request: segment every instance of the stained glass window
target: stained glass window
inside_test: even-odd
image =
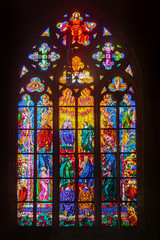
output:
[[[137,226],[137,187],[136,160],[137,156],[136,149],[136,82],[126,48],[118,43],[113,37],[110,29],[98,23],[87,13],[74,12],[65,14],[55,26],[54,31],[52,26],[46,26],[39,35],[39,41],[29,49],[19,74],[20,86],[18,98],[17,161],[17,226],[26,226],[81,227],[90,227],[97,226],[110,227]],[[87,53],[84,55],[84,48]]]

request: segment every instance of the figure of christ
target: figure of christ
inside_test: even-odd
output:
[[[92,25],[93,26],[89,27],[88,26],[85,21],[83,22],[80,18],[80,14],[77,12],[76,12],[72,15],[71,26],[71,35],[73,36],[72,41],[72,43],[75,43],[77,39],[77,42],[80,44],[86,45],[85,46],[89,45],[89,35],[84,33],[85,32],[90,32],[92,31],[91,27],[93,27],[94,29],[95,25],[93,22]]]
[[[89,123],[85,121],[83,124],[84,128],[82,130],[81,138],[82,136],[81,144],[83,152],[93,152],[93,145],[92,147],[93,137],[94,132],[93,130],[93,126],[87,124]]]
[[[89,33],[93,30],[91,29],[96,27],[96,24],[94,23],[90,23],[90,25],[86,25],[88,24],[81,18],[79,13],[78,12],[74,12],[70,20],[70,22],[65,23],[67,22],[57,24],[59,29],[60,27],[61,29],[61,31],[65,33],[66,33],[66,31],[70,29],[72,38],[72,44],[74,44],[76,42],[85,46],[89,45],[90,41],[89,40],[89,35],[85,33]],[[67,39],[67,35],[64,36],[63,44],[66,45]]]
[[[69,181],[68,184],[66,187],[62,187],[62,190],[59,197],[61,203],[60,204],[60,209],[61,213],[67,217],[69,213],[69,215],[74,215],[75,209],[75,204],[74,202],[75,198],[75,194],[74,190],[73,190],[71,185]]]
[[[93,202],[91,202],[94,198],[94,194],[93,187],[88,187],[87,183],[87,179],[86,181],[85,179],[84,188],[81,188],[80,186],[79,197],[79,211],[81,214],[87,216],[85,217],[90,217],[88,216],[92,215],[92,214],[94,210],[94,206]]]
[[[92,162],[92,158],[91,161],[88,156],[89,155],[85,155],[84,157],[84,161],[80,162],[79,163],[79,168],[82,168],[81,172],[79,173],[80,177],[79,182],[80,183],[84,185],[85,183],[85,181],[87,181],[87,185],[90,187],[91,186],[93,186],[94,179],[93,181],[94,175],[94,166]]]
[[[62,130],[60,132],[61,142],[62,144],[61,149],[73,149],[74,141],[74,133],[72,129],[72,124],[70,120],[70,117],[67,117],[65,122],[64,123],[62,127]]]
[[[48,200],[49,194],[49,187],[50,179],[45,179],[49,177],[49,168],[48,170],[44,167],[41,168],[42,171],[40,175],[41,180],[40,178],[39,182],[38,187],[39,192],[38,199],[44,201]]]

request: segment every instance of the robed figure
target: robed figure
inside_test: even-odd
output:
[[[42,171],[40,175],[40,178],[38,186],[39,193],[38,198],[39,199],[43,201],[48,200],[50,191],[49,192],[49,187],[50,179],[46,179],[49,177],[49,168],[48,170],[44,167],[41,168]]]
[[[84,156],[84,161],[78,166],[83,167],[83,169],[80,173],[80,177],[79,182],[80,183],[84,185],[85,183],[85,181],[87,181],[87,185],[90,187],[91,186],[93,186],[94,176],[94,167],[93,163],[92,163],[87,155]]]
[[[116,182],[114,176],[115,178],[115,173],[113,171],[111,166],[110,165],[107,169],[107,175],[106,173],[107,178],[103,179],[103,183],[102,194],[105,200],[109,201],[111,200],[115,200],[116,198]]]
[[[20,211],[23,211],[24,200],[25,202],[27,199],[27,188],[26,188],[24,180],[22,179],[19,183],[19,201],[22,201],[19,203],[20,207]]]
[[[60,209],[61,213],[67,217],[69,215],[67,214],[72,215],[73,215],[75,211],[75,206],[74,202],[75,198],[75,193],[71,187],[71,185],[72,184],[68,183],[67,187],[63,188],[63,189],[60,194],[59,198],[61,203],[60,204]]]
[[[83,152],[93,152],[93,145],[92,147],[93,139],[94,132],[93,130],[93,126],[89,125],[88,126],[88,122],[84,122],[83,126],[85,127],[82,130],[81,138],[82,136],[81,144]]]
[[[74,131],[72,129],[72,124],[70,120],[70,117],[67,117],[65,122],[64,123],[62,127],[62,131],[61,129],[60,134],[61,142],[62,146],[61,144],[61,149],[67,150],[68,149],[73,149],[74,141]]]
[[[72,183],[74,175],[74,170],[72,170],[72,159],[69,158],[71,157],[67,155],[63,157],[61,157],[60,166],[59,172],[61,180],[60,179],[60,183],[62,187],[66,187],[69,181],[71,182],[69,183]]]
[[[84,188],[80,188],[79,197],[79,202],[80,200],[79,207],[79,212],[83,215],[88,216],[92,215],[92,214],[94,210],[94,206],[93,202],[90,201],[93,201],[94,197],[94,190],[93,192],[92,187],[88,187],[87,182],[88,181],[85,181]]]
[[[51,127],[46,120],[45,122],[44,120],[44,124],[42,126],[40,131],[38,131],[37,141],[38,145],[38,152],[40,151],[45,152],[51,152],[53,138],[53,134],[51,128]],[[42,150],[43,148],[43,151]]]

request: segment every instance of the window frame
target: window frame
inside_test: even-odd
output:
[[[137,156],[140,155],[138,149],[139,148],[138,145],[138,136],[137,139]],[[56,116],[54,116],[54,120],[55,126],[57,125],[56,122],[58,119],[58,117]],[[54,95],[53,97],[52,95],[53,99],[57,99],[58,95],[59,94],[54,94],[56,95],[52,94]],[[53,83],[53,86],[56,88],[54,89],[58,89],[57,84],[55,83]],[[139,115],[137,114],[137,123],[139,122],[138,117]],[[137,125],[137,137],[138,135],[138,123]],[[138,114],[138,103],[136,107],[137,108],[137,112]],[[53,100],[54,108],[55,106],[55,101]],[[135,86],[135,84],[132,80],[132,84]],[[138,175],[140,174],[138,172],[137,177],[139,179]],[[57,71],[58,73],[58,69],[61,67],[58,68],[57,66]],[[131,63],[131,65],[133,68],[134,64],[132,65]],[[57,154],[55,149],[55,155]],[[139,165],[138,162],[137,160],[137,165]],[[97,87],[99,86],[97,83]],[[136,93],[136,97],[137,99],[137,95]],[[96,75],[95,80],[97,77]],[[98,83],[97,79],[96,82]],[[97,97],[96,95],[95,100]],[[41,73],[42,75],[44,74],[42,73]],[[55,91],[56,93],[58,92],[56,91]],[[97,107],[96,105],[95,109]],[[136,103],[138,102],[137,100]],[[97,122],[97,117],[96,120]],[[95,132],[96,134],[96,129]],[[98,137],[98,132],[97,135]],[[139,214],[138,215],[140,218]],[[135,91],[135,87],[134,88]],[[57,136],[56,134],[55,136]],[[139,168],[138,166],[137,168]],[[61,66],[61,63],[60,64]],[[125,76],[125,73],[124,74]],[[57,147],[57,144],[56,145]],[[55,148],[56,150],[56,147]],[[55,186],[55,183],[54,184]],[[139,190],[138,191],[139,193]],[[58,200],[58,197],[57,198]],[[55,207],[56,209],[56,206]]]

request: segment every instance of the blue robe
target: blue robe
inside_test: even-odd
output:
[[[102,170],[101,168],[103,175],[105,171],[106,173],[107,170],[104,170],[106,169],[110,166],[112,167],[112,171],[116,177],[117,173],[116,172],[116,159],[114,154],[110,154],[108,153],[113,152],[109,150],[107,155],[105,157],[105,163],[106,163],[105,169],[103,167],[101,164]]]
[[[72,145],[74,144],[74,133],[72,129],[64,129],[64,124],[62,128],[62,129],[59,134],[60,134],[62,145],[62,147],[60,148],[64,149],[70,145]],[[74,146],[70,146],[72,147]]]
[[[75,194],[73,190],[71,189],[67,190],[64,188],[60,194],[60,202],[64,202],[65,203],[60,203],[60,210],[64,215],[65,210],[66,211],[70,214],[73,215],[75,211],[75,206],[74,202],[75,198]],[[73,203],[68,202],[68,203],[64,201],[70,201]]]
[[[63,187],[67,186],[69,181],[71,182],[69,183],[72,183],[74,175],[74,171],[72,169],[72,163],[70,162],[69,161],[66,157],[61,157],[60,167],[59,171],[60,177],[61,178],[60,183]]]
[[[53,171],[51,163],[49,160],[49,156],[45,154],[41,154],[37,159],[37,164],[38,176],[39,178],[42,171],[41,168],[44,167],[48,170],[49,168],[49,173],[51,177],[53,175]]]
[[[94,178],[94,167],[92,163],[90,162],[89,162],[85,163],[85,165],[83,171],[80,176],[81,179],[79,179],[79,182],[84,185],[85,181],[86,179],[87,181],[87,185],[89,186],[93,186],[93,184],[94,180],[92,179],[87,179],[90,178]]]

